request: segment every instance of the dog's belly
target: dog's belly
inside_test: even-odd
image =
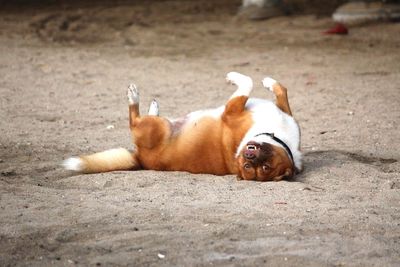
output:
[[[275,134],[285,141],[290,143],[293,148],[297,148],[299,140],[299,127],[293,118],[279,109],[274,103],[268,100],[253,98],[249,98],[246,104],[246,109],[251,117],[252,125],[247,131],[247,132],[243,137],[242,143],[250,140],[254,136],[260,133],[266,132]],[[183,132],[189,130],[193,132],[192,134],[197,133],[196,129],[202,129],[196,126],[206,119],[220,120],[226,106],[221,106],[217,108],[195,111],[188,114],[184,117],[170,120],[171,124],[171,128],[173,135],[181,134]],[[235,128],[239,128],[243,125],[236,125]]]
[[[193,125],[197,123],[201,120],[205,118],[220,119],[221,116],[224,110],[224,106],[220,106],[220,107],[213,109],[200,110],[192,112],[183,117],[174,119],[168,119],[171,123],[171,127],[172,135],[174,136],[181,132],[187,127],[191,127]]]

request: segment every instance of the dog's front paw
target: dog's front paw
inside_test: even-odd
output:
[[[139,92],[135,84],[131,84],[128,86],[127,95],[129,105],[139,104]]]
[[[265,77],[262,81],[263,86],[267,89],[271,91],[273,91],[273,87],[277,82],[277,81],[269,77]]]
[[[226,81],[229,83],[239,86],[252,86],[252,79],[249,77],[245,75],[241,74],[237,72],[229,72],[226,77]]]

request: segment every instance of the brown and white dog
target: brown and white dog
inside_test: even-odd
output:
[[[288,101],[286,88],[270,78],[265,78],[262,82],[264,87],[272,91],[276,97],[275,103],[262,99],[248,98],[253,86],[252,78],[236,72],[229,72],[226,80],[238,87],[225,106],[214,109],[195,111],[182,118],[172,120],[159,116],[157,101],[152,102],[147,116],[139,116],[139,94],[135,85],[130,85],[128,89],[129,113],[129,120],[132,137],[135,148],[132,152],[122,148],[108,150],[91,155],[69,158],[63,164],[66,169],[86,173],[104,172],[116,170],[135,170],[144,169],[164,171],[183,171],[219,175],[236,174],[239,179],[263,181],[278,180],[291,177],[302,169],[300,146],[300,132],[299,127],[292,115]]]

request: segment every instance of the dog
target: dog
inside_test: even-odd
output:
[[[186,171],[192,173],[198,173],[220,175],[236,174],[239,180],[276,181],[291,177],[302,170],[302,166],[300,146],[300,128],[292,115],[287,96],[287,89],[270,77],[263,78],[262,85],[275,94],[275,103],[268,100],[249,98],[253,85],[252,78],[236,72],[229,72],[225,79],[230,83],[237,86],[236,90],[224,106],[213,109],[195,111],[179,119],[169,119],[159,116],[159,106],[155,100],[151,103],[147,116],[141,116],[139,112],[139,93],[137,87],[132,84],[128,87],[129,117],[129,123],[133,142],[135,147],[132,152],[122,148],[108,150],[90,155],[70,158],[63,162],[65,169],[83,173],[93,173],[120,170]]]

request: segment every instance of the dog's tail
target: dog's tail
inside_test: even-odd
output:
[[[111,149],[93,154],[76,157],[72,157],[65,160],[62,164],[65,169],[77,172],[86,173],[96,173],[113,171],[120,170],[134,170],[139,168],[139,164],[134,153],[127,150],[123,148],[117,148],[115,149]]]

